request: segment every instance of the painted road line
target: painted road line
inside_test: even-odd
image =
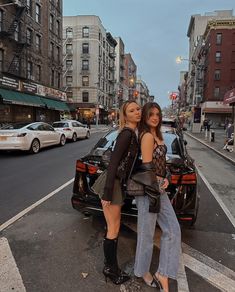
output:
[[[220,197],[212,187],[201,171],[198,167],[196,167],[198,172],[198,173],[207,187],[218,203],[230,221],[235,228],[235,219],[226,206]]]
[[[222,291],[231,292],[235,292],[235,281],[229,278],[222,273],[219,272],[203,263],[198,260],[187,254],[183,253],[184,262],[185,266],[209,282],[214,286]]]
[[[69,185],[75,180],[73,179],[71,179],[65,183],[41,199],[36,202],[19,213],[15,216],[10,219],[1,225],[0,226],[0,232],[9,226],[32,210],[36,207],[38,206],[56,194]]]
[[[7,292],[13,291],[18,292],[26,292],[26,290],[24,284],[13,256],[7,239],[3,237],[4,238],[0,238],[0,291]]]
[[[216,270],[217,272],[221,273],[225,276],[235,281],[235,272],[232,270],[223,265],[202,253],[196,250],[188,245],[184,243],[182,243],[182,248],[184,253],[196,259],[207,266],[211,268]]]

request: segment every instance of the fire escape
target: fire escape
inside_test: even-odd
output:
[[[4,20],[0,31],[0,39],[7,39],[12,42],[15,42],[15,46],[14,55],[12,61],[8,64],[8,68],[5,72],[12,75],[15,75],[23,77],[22,74],[23,76],[21,69],[21,62],[24,57],[24,49],[28,46],[27,41],[25,34],[20,33],[19,30],[19,25],[23,16],[27,9],[26,0],[16,0],[14,1],[10,1],[13,3],[11,4],[15,6],[15,11],[16,11],[12,21],[10,22]],[[16,33],[18,33],[18,35],[16,38]]]

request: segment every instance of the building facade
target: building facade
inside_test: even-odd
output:
[[[139,79],[137,79],[136,82],[136,86],[135,95],[134,93],[137,102],[142,106],[146,103],[152,100],[150,97],[149,92],[149,90],[146,84],[143,80]]]
[[[125,66],[124,73],[124,83],[128,89],[128,99],[132,99],[135,98],[136,85],[137,73],[137,67],[130,53],[126,54],[125,53],[124,61],[125,59],[124,68]]]
[[[63,76],[64,88],[68,96],[68,101],[74,110],[74,117],[83,121],[88,119],[92,122],[98,121],[102,123],[106,122],[108,118],[109,112],[115,102],[115,47],[117,43],[110,33],[106,32],[99,17],[91,15],[85,15],[81,16],[65,16],[63,19],[63,59],[64,69]]]
[[[42,120],[45,121],[53,121],[60,118],[61,112],[67,111],[68,107],[61,101],[66,101],[66,94],[61,91],[62,87],[62,1],[45,1],[31,0],[23,1],[3,1],[0,5],[0,92],[1,96],[0,113],[0,122],[29,122]]]

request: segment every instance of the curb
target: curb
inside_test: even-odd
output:
[[[235,165],[235,160],[232,160],[234,159],[228,157],[219,151],[209,145],[200,139],[188,133],[185,133],[185,135],[187,135],[192,138],[199,142],[205,146],[212,150],[220,156],[222,157],[231,163]]]

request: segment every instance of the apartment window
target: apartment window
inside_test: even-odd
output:
[[[217,63],[221,62],[221,53],[222,52],[218,51],[216,53],[216,61]]]
[[[57,79],[57,86],[60,90],[61,84],[61,74],[62,73],[58,72]]]
[[[37,4],[36,5],[36,21],[37,23],[41,23],[41,6]]]
[[[28,61],[27,64],[27,79],[32,79],[33,75],[32,77],[33,73],[33,63],[30,61]]]
[[[51,13],[49,19],[49,28],[52,32],[53,30],[54,26],[53,28],[54,24],[54,17]]]
[[[54,58],[54,45],[51,41],[50,43],[49,50],[49,56],[52,58]]]
[[[220,45],[222,42],[222,33],[217,33],[216,36],[216,45]]]
[[[35,70],[36,68],[35,76],[36,74],[36,79],[37,81],[41,81],[41,66],[40,65],[36,65],[36,66]]]
[[[215,69],[214,78],[216,80],[220,80],[221,76],[221,70],[217,69],[216,71]]]
[[[66,31],[66,38],[72,38],[73,36],[73,29],[71,28],[67,28]]]
[[[3,29],[3,12],[0,8],[0,31],[4,30]]]
[[[89,61],[87,60],[82,60],[82,70],[89,70]]]
[[[70,68],[72,65],[72,60],[66,60],[66,68]]]
[[[32,44],[32,40],[33,34],[32,30],[28,28],[26,31],[26,34],[27,44],[31,45]]]
[[[82,92],[82,101],[85,102],[89,102],[89,92]]]
[[[89,86],[89,76],[82,76],[82,86]]]
[[[84,54],[88,54],[89,52],[89,44],[87,43],[83,43],[82,46],[82,53]]]
[[[71,86],[72,82],[73,81],[72,76],[66,76],[66,85]]]
[[[232,63],[235,63],[235,51],[232,51],[231,60]]]
[[[41,36],[40,35],[36,35],[35,43],[36,49],[37,52],[41,52]]]
[[[220,88],[219,87],[215,87],[214,90],[214,97],[218,98],[220,94]]]
[[[27,12],[29,15],[32,15],[32,0],[26,0]]]
[[[54,87],[55,81],[55,73],[54,69],[51,69],[51,83],[50,81],[52,87],[53,85]]]
[[[3,70],[4,55],[4,53],[3,49],[0,49],[0,72],[4,71]]]
[[[19,41],[19,36],[20,26],[19,25],[21,24],[18,23],[15,30],[14,35],[14,39],[17,41]]]
[[[56,24],[56,32],[57,36],[60,36],[60,23],[57,19]]]
[[[56,49],[56,59],[58,63],[60,60],[60,47],[57,46]]]
[[[72,52],[72,44],[66,44],[66,54],[71,54]]]
[[[83,27],[82,30],[82,37],[85,38],[89,38],[89,27]]]
[[[231,69],[231,79],[230,77],[231,81],[235,81],[235,69]]]

